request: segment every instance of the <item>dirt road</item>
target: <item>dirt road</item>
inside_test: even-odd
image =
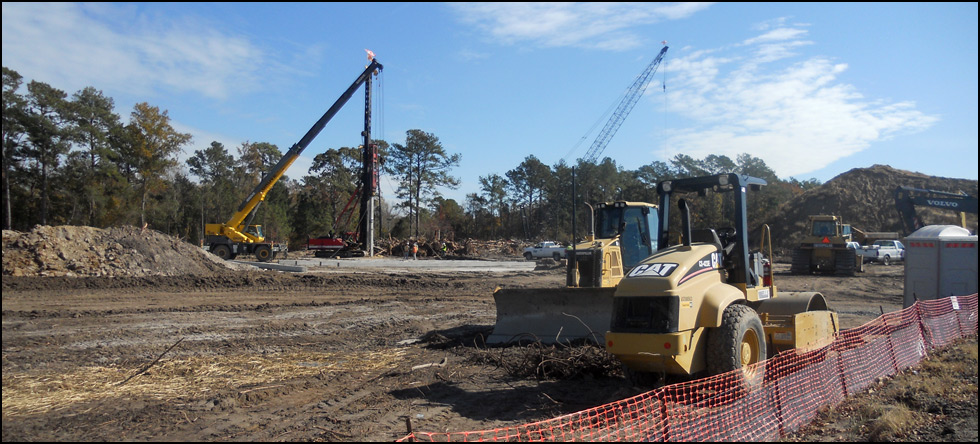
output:
[[[617,364],[599,348],[585,346],[559,352],[581,364],[545,379],[522,373],[519,363],[526,348],[485,348],[480,340],[491,332],[496,315],[491,292],[498,286],[562,286],[562,270],[428,270],[360,269],[313,266],[303,273],[232,272],[216,277],[3,277],[3,441],[108,441],[133,440],[208,441],[392,441],[407,434],[407,418],[416,430],[433,432],[482,430],[540,420],[625,398],[639,392],[626,383]],[[776,264],[776,283],[783,291],[820,291],[827,295],[845,328],[856,327],[886,312],[902,309],[903,266],[871,266],[857,278],[788,276],[788,264]]]

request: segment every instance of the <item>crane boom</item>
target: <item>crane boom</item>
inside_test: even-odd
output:
[[[626,117],[631,111],[650,82],[668,48],[669,47],[665,46],[660,52],[628,89],[623,99],[618,106],[585,155],[583,159],[588,162],[594,162],[604,150],[606,146],[622,124]]]
[[[248,253],[254,252],[261,260],[273,256],[272,246],[264,242],[264,237],[259,227],[251,227],[249,223],[257,208],[265,198],[267,194],[304,150],[308,147],[325,126],[353,95],[359,87],[369,81],[372,74],[384,68],[372,57],[371,62],[347,89],[308,131],[303,137],[288,150],[274,167],[264,176],[260,182],[239,206],[234,214],[224,224],[206,224],[205,231],[210,250],[222,258],[229,259],[241,252]]]
[[[342,108],[355,92],[369,77],[374,70],[384,68],[375,59],[350,86],[308,131],[301,140],[292,146],[280,160],[255,188],[249,196],[242,202],[237,211],[224,225],[231,227],[239,227],[248,215],[254,210],[289,167],[309,145],[338,111]]]

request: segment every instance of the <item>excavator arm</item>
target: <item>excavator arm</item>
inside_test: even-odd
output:
[[[903,186],[899,186],[894,191],[896,207],[905,230],[909,233],[921,228],[924,224],[916,213],[915,206],[923,206],[958,211],[961,215],[961,225],[966,228],[965,213],[978,214],[978,199],[963,193],[953,193],[934,190],[920,189]]]
[[[374,72],[382,70],[383,66],[372,58],[371,62],[349,87],[297,143],[293,145],[240,205],[228,221],[223,224],[207,224],[206,229],[208,235],[223,235],[235,242],[262,242],[264,239],[261,232],[249,233],[247,229],[250,219],[254,217],[255,211],[264,200],[267,194],[300,155],[310,144],[326,125],[353,95],[358,88],[367,81]]]

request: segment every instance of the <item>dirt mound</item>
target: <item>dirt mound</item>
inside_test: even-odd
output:
[[[894,190],[900,186],[950,192],[964,192],[974,197],[978,196],[978,180],[937,177],[893,168],[886,165],[875,165],[869,168],[856,168],[841,174],[822,185],[795,197],[783,206],[775,219],[767,222],[771,230],[774,247],[785,252],[791,249],[803,237],[808,215],[829,214],[841,216],[846,223],[867,232],[896,232],[904,234],[901,220],[895,205]],[[959,213],[931,208],[915,208],[927,225],[941,224],[960,225]],[[977,215],[967,214],[967,229],[977,231]]]
[[[195,275],[208,276],[221,271],[235,269],[235,265],[223,261],[195,246],[153,230],[128,226],[103,229],[81,226],[38,226],[29,232],[3,230],[2,235],[2,274],[6,276],[90,276],[123,277]]]

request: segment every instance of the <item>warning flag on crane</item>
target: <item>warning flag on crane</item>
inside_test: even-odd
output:
[[[375,55],[372,50],[365,49],[365,50],[367,54],[367,58],[369,62],[374,60],[375,56]]]

